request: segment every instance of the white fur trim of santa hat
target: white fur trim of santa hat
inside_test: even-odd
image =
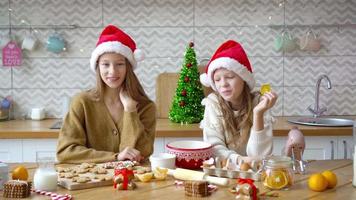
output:
[[[201,83],[207,87],[212,87],[213,90],[217,91],[217,89],[214,83],[213,77],[214,71],[218,69],[223,68],[230,70],[234,72],[238,75],[246,82],[250,89],[250,91],[252,91],[255,85],[255,80],[253,74],[243,65],[234,59],[229,57],[221,57],[214,60],[209,64],[208,69],[208,74],[204,73],[205,74],[200,75],[200,79]]]
[[[106,41],[108,42],[104,42],[98,45],[92,53],[91,55],[90,64],[90,68],[95,72],[96,67],[98,59],[102,54],[107,53],[117,53],[122,55],[126,58],[128,59],[134,69],[137,65],[137,63],[135,59],[131,49],[128,47],[117,41]],[[135,51],[136,52],[138,49],[135,50]]]

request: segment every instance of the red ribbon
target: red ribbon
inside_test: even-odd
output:
[[[129,176],[133,176],[134,175],[133,170],[130,170],[126,168],[122,168],[124,169],[115,169],[115,176],[117,176],[121,174],[123,177],[123,190],[127,190],[128,185],[129,181]],[[116,184],[114,184],[114,188],[116,188]]]
[[[237,181],[238,184],[245,184],[245,183],[249,184],[252,188],[252,198],[253,200],[257,200],[257,188],[254,184],[254,180],[246,178],[247,179],[243,178],[238,178]]]

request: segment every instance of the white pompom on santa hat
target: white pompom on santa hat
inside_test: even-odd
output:
[[[220,68],[225,68],[234,72],[242,78],[246,82],[252,92],[255,85],[255,80],[252,72],[252,68],[250,64],[249,60],[242,46],[237,42],[232,40],[228,40],[219,47],[214,54],[207,65],[205,69],[205,73],[200,75],[200,79],[201,83],[207,87],[212,87],[213,90],[217,91],[216,87],[214,83],[213,74],[214,76],[214,71]]]
[[[95,72],[97,66],[97,62],[100,56],[105,53],[117,53],[122,55],[128,59],[128,60],[134,69],[137,65],[137,62],[141,61],[145,58],[141,50],[136,48],[136,44],[134,40],[128,35],[117,27],[113,25],[107,25],[102,32],[99,38],[95,48],[91,55],[90,62],[90,68]]]

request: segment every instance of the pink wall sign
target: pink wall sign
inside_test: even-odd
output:
[[[2,50],[2,60],[3,66],[7,66],[9,67],[16,66],[20,66],[22,63],[22,52],[21,50],[16,43],[17,42],[10,41]]]

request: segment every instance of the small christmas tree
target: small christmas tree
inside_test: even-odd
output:
[[[182,68],[178,82],[175,95],[172,104],[169,114],[169,119],[174,122],[179,123],[196,123],[200,122],[203,118],[204,108],[201,104],[202,99],[204,98],[204,94],[202,86],[199,79],[199,74],[195,52],[193,48],[195,43],[190,42],[188,47],[187,47]]]

